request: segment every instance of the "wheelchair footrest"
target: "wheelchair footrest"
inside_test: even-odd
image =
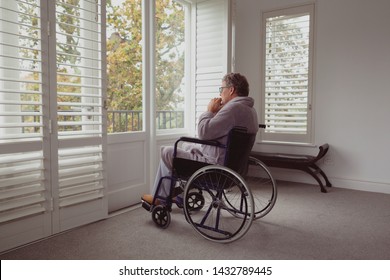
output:
[[[145,209],[150,212],[152,208],[152,205],[149,203],[143,200],[142,201],[142,207]]]

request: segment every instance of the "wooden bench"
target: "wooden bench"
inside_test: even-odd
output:
[[[321,192],[326,193],[327,191],[319,175],[321,175],[325,181],[325,185],[328,187],[332,186],[328,179],[326,175],[316,163],[319,160],[325,156],[329,149],[329,144],[324,144],[319,147],[319,152],[317,156],[305,155],[294,154],[278,153],[271,153],[251,151],[251,156],[258,159],[270,167],[274,167],[300,170],[306,172],[312,176],[318,183],[321,189]]]

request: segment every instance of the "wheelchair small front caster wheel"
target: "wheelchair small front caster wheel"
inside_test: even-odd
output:
[[[157,226],[164,229],[168,227],[171,221],[170,213],[165,207],[161,205],[156,205],[152,211],[152,219]]]

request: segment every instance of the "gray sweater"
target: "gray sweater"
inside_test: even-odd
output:
[[[235,126],[239,126],[247,128],[249,133],[256,133],[258,130],[258,122],[256,110],[253,108],[254,102],[253,98],[249,97],[244,97],[238,96],[227,103],[220,111],[215,114],[207,111],[199,117],[198,130],[198,138],[204,140],[218,140],[221,144],[226,144],[229,131]],[[201,152],[208,162],[223,164],[225,153],[224,149],[203,145],[201,148]]]

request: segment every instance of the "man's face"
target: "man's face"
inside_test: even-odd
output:
[[[233,89],[232,87],[228,87],[226,86],[226,82],[222,82],[222,87],[221,85],[222,91],[220,92],[220,96],[222,100],[221,103],[223,105],[230,101],[231,97],[232,89]]]

